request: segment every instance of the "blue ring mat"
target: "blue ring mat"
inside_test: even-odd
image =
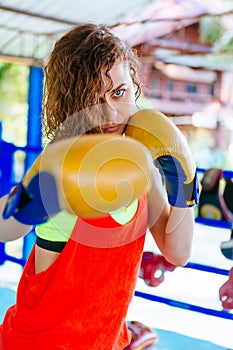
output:
[[[183,335],[178,333],[160,329],[155,329],[158,335],[158,342],[153,346],[147,349],[156,350],[230,350],[210,342]],[[15,291],[8,288],[0,288],[0,323],[1,323],[8,308],[15,303],[15,299],[16,295]]]

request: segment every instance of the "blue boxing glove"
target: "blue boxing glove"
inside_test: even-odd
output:
[[[3,218],[7,219],[12,216],[17,220],[25,224],[30,225],[40,224],[46,222],[49,218],[57,213],[61,210],[59,203],[57,188],[56,182],[54,177],[50,173],[43,171],[37,174],[31,178],[28,184],[22,181],[15,187],[8,197],[8,199],[3,212]]]
[[[130,119],[126,128],[126,135],[134,138],[144,144],[150,151],[155,165],[159,170],[164,179],[165,186],[167,191],[168,200],[170,205],[181,208],[191,207],[198,203],[198,188],[196,172],[196,166],[190,149],[184,136],[181,132],[166,116],[159,112],[147,109],[136,112]]]
[[[164,179],[165,186],[167,193],[168,201],[171,206],[183,208],[186,207],[191,207],[198,202],[198,186],[196,172],[192,182],[186,183],[187,178],[185,172],[182,167],[179,161],[175,158],[171,156],[159,156],[154,162],[155,166],[159,169],[160,173]]]

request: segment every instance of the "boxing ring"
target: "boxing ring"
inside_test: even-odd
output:
[[[178,267],[173,272],[167,271],[163,282],[158,287],[150,287],[139,277],[134,297],[127,315],[127,320],[138,320],[156,329],[160,341],[150,349],[165,350],[224,350],[233,349],[232,324],[233,312],[224,311],[219,300],[218,293],[220,286],[226,281],[228,272],[232,265],[231,261],[226,259],[221,253],[219,246],[222,241],[229,239],[229,229],[209,226],[196,222],[193,251],[190,263],[185,267]],[[29,252],[34,239],[34,232],[28,235],[27,240],[20,239],[14,242],[7,243],[5,247],[5,261],[0,268],[0,323],[8,307],[14,303],[18,283],[22,270],[23,262],[26,257],[25,252]],[[150,234],[148,232],[145,244],[145,250],[157,252]]]
[[[219,300],[219,289],[223,283],[227,280],[228,271],[232,266],[232,262],[224,257],[221,252],[219,247],[221,242],[229,239],[229,229],[212,227],[196,223],[195,228],[194,242],[192,255],[190,263],[185,267],[176,268],[173,272],[166,272],[164,281],[158,287],[150,287],[145,284],[143,280],[139,279],[136,288],[135,296],[128,314],[129,319],[139,319],[159,330],[171,332],[167,334],[162,333],[160,338],[161,342],[154,348],[159,349],[175,350],[186,349],[212,349],[233,349],[232,325],[233,313],[224,311]],[[153,241],[148,234],[145,246],[146,251],[152,250],[156,252]],[[169,337],[170,341],[169,345],[165,344]],[[172,344],[175,338],[177,343]]]
[[[138,278],[135,294],[128,312],[127,319],[140,321],[156,329],[160,341],[150,349],[165,350],[233,350],[232,328],[233,324],[233,312],[223,310],[219,297],[219,289],[227,279],[229,271],[233,264],[231,260],[225,258],[221,252],[220,247],[221,242],[230,240],[231,224],[225,221],[209,220],[196,218],[193,250],[190,262],[184,267],[178,267],[173,271],[167,271],[163,282],[156,287],[150,287],[140,278]],[[0,323],[8,307],[15,303],[17,285],[24,265],[36,238],[33,231],[24,238],[10,243],[0,243]],[[0,169],[1,195],[6,194],[17,179],[12,178],[15,152],[19,151],[26,153],[25,168],[29,166],[35,157],[40,151],[40,138],[35,136],[38,125],[31,140],[38,140],[30,143],[25,147],[18,147],[2,140],[0,135]],[[159,253],[148,231],[146,239],[144,250]],[[233,177],[233,172],[227,172],[227,177]],[[203,173],[203,169],[199,169],[199,174]]]

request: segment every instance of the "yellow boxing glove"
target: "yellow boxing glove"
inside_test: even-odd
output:
[[[159,168],[160,172],[164,177],[168,198],[170,205],[183,208],[192,206],[198,202],[198,190],[196,172],[196,166],[190,149],[184,136],[178,128],[164,115],[157,111],[146,109],[137,112],[131,117],[127,126],[125,134],[139,141],[147,147],[150,151],[154,160],[154,164]]]
[[[100,216],[127,206],[149,189],[151,182],[151,171],[153,163],[150,153],[142,144],[130,138],[115,135],[97,134],[95,135],[84,135],[80,137],[74,137],[49,145],[35,161],[33,165],[21,182],[10,195],[3,214],[4,219],[14,216],[20,222],[33,225],[44,222],[50,217],[62,210],[66,210],[72,214],[82,217],[91,217]]]

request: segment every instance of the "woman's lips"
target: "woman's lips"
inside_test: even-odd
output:
[[[112,124],[114,125],[110,125],[103,128],[104,133],[109,133],[116,132],[120,129],[122,124]]]

